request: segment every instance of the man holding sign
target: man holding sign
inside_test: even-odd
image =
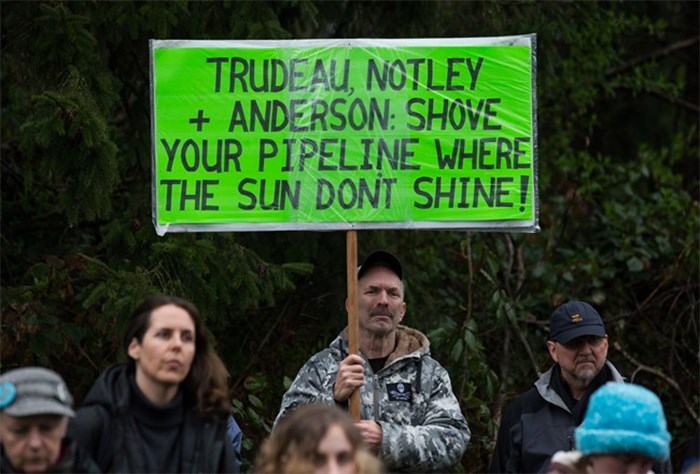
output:
[[[385,251],[374,251],[364,261],[358,271],[360,354],[348,354],[347,328],[324,350],[316,354],[302,367],[292,385],[284,396],[276,424],[297,406],[310,403],[325,403],[346,406],[351,395],[357,388],[361,390],[361,419],[357,424],[367,444],[382,460],[389,471],[444,471],[460,461],[470,439],[470,432],[457,400],[452,391],[448,372],[430,355],[428,338],[419,331],[400,324],[406,312],[402,265],[395,256]]]

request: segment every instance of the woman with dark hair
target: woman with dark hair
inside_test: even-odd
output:
[[[99,376],[71,424],[69,431],[74,439],[90,453],[104,472],[233,472],[237,464],[235,454],[226,434],[226,422],[232,413],[228,393],[228,373],[221,360],[211,349],[197,308],[190,301],[170,296],[156,296],[147,299],[134,311],[122,341],[129,362],[110,367]]]
[[[263,444],[256,461],[254,472],[258,474],[374,474],[383,472],[382,463],[367,448],[360,432],[348,414],[335,406],[318,404],[310,404],[297,407],[275,428],[270,436]]]

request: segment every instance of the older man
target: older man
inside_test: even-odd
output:
[[[591,394],[606,382],[623,382],[623,377],[607,359],[608,339],[602,319],[596,310],[588,303],[579,301],[570,301],[557,308],[551,316],[547,349],[555,364],[535,382],[534,387],[515,398],[501,420],[495,452],[489,470],[494,473],[523,473],[542,472],[547,466],[550,458],[556,451],[566,451],[574,448],[574,429],[581,423]]]
[[[29,473],[52,472],[81,473],[100,472],[94,461],[86,455],[76,444],[65,437],[69,417],[75,416],[72,406],[72,397],[64,381],[56,372],[40,367],[28,367],[8,371],[0,377],[0,472],[6,473],[23,472]]]
[[[350,396],[356,389],[361,388],[361,420],[357,424],[367,444],[382,460],[389,471],[444,471],[459,461],[467,446],[470,436],[469,428],[451,388],[450,378],[445,369],[430,356],[428,338],[419,331],[400,324],[406,312],[402,265],[395,256],[385,251],[375,251],[364,260],[358,272],[360,355],[348,353],[347,328],[326,349],[316,354],[302,367],[292,385],[284,396],[276,423],[298,405],[312,403],[335,404],[346,407]]]

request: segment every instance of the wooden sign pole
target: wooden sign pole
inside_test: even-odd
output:
[[[346,256],[348,307],[348,328],[349,354],[359,354],[358,290],[357,271],[357,238],[355,230],[348,230],[346,240]],[[349,411],[352,418],[355,422],[360,421],[360,388],[357,388],[352,394],[349,400]]]

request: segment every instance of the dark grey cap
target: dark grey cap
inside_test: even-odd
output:
[[[403,280],[403,268],[398,258],[389,252],[381,250],[377,250],[370,253],[361,264],[358,270],[358,279],[360,279],[371,267],[382,266],[390,269],[398,276],[400,280]]]
[[[26,367],[12,370],[0,375],[0,410],[5,414],[16,417],[23,417],[41,415],[59,415],[74,417],[75,413],[72,407],[73,399],[63,379],[54,371],[40,367]]]

